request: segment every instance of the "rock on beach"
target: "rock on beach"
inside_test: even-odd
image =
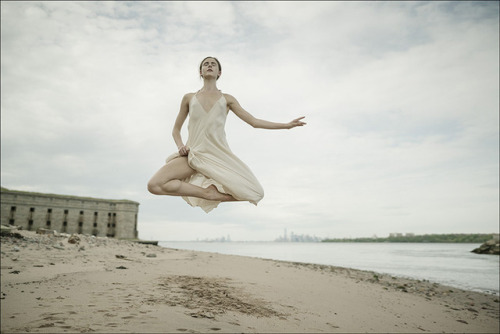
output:
[[[484,243],[479,247],[471,251],[474,253],[479,254],[481,254],[500,255],[500,241],[498,237],[497,235],[497,237],[488,241]]]

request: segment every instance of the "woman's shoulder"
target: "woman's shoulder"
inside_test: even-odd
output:
[[[185,94],[184,95],[182,100],[185,102],[189,102],[193,97],[196,93],[194,92],[190,92]]]
[[[228,103],[236,101],[236,99],[230,94],[226,93],[222,93],[224,97]]]

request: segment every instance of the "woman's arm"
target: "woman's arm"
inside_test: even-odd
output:
[[[179,113],[177,117],[172,131],[172,135],[175,142],[178,148],[180,155],[184,156],[188,154],[189,148],[185,146],[182,140],[181,133],[181,129],[188,115],[189,111],[189,102],[192,96],[192,93],[187,93],[183,98],[181,104]]]
[[[304,117],[300,117],[291,121],[287,123],[280,123],[272,122],[256,118],[241,107],[237,100],[232,96],[228,94],[224,94],[230,110],[231,110],[241,119],[250,125],[255,128],[270,129],[290,129],[297,126],[302,126],[306,124],[305,122],[301,121]]]

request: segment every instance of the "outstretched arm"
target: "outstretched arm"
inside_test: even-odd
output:
[[[255,128],[270,129],[290,129],[298,126],[302,126],[307,124],[301,120],[305,117],[304,116],[295,119],[287,123],[280,123],[272,122],[256,118],[241,107],[237,100],[232,96],[228,94],[225,94],[226,100],[228,104],[229,109],[233,111],[238,117],[250,125]]]

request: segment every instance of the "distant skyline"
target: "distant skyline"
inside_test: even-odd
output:
[[[9,189],[114,199],[128,199],[139,202],[138,230],[140,238],[159,240],[194,240],[231,235],[232,240],[274,240],[285,228],[296,233],[327,238],[362,237],[395,233],[499,233],[499,2],[482,1],[272,2],[183,2],[1,1],[1,185]],[[257,117],[282,123],[304,115],[307,127],[278,131],[253,129],[231,113],[225,129],[231,150],[251,168],[263,187],[266,195],[257,207],[247,203],[223,203],[208,215],[178,198],[153,196],[146,191],[146,182],[176,148],[170,133],[183,95],[201,88],[197,65],[206,56],[216,56],[223,66],[218,88],[236,97],[243,107]]]
[[[498,237],[499,233],[445,233],[441,234],[425,233],[421,234],[393,232],[386,235],[379,235],[375,234],[371,236],[348,237],[338,238],[330,238],[333,239],[352,240],[361,239],[383,239],[392,238],[409,237],[436,236],[461,235],[466,236],[472,236],[483,235],[487,236],[491,239],[492,238]],[[271,240],[237,240],[244,242],[260,241],[279,242],[320,242],[329,239],[320,236],[305,234],[297,234],[291,231],[289,235],[280,235]],[[233,241],[230,235],[225,236],[221,236],[213,238],[203,238],[205,239],[198,238],[190,240],[180,240],[178,241],[195,242],[231,242]],[[157,240],[162,242],[175,241],[177,240]]]

